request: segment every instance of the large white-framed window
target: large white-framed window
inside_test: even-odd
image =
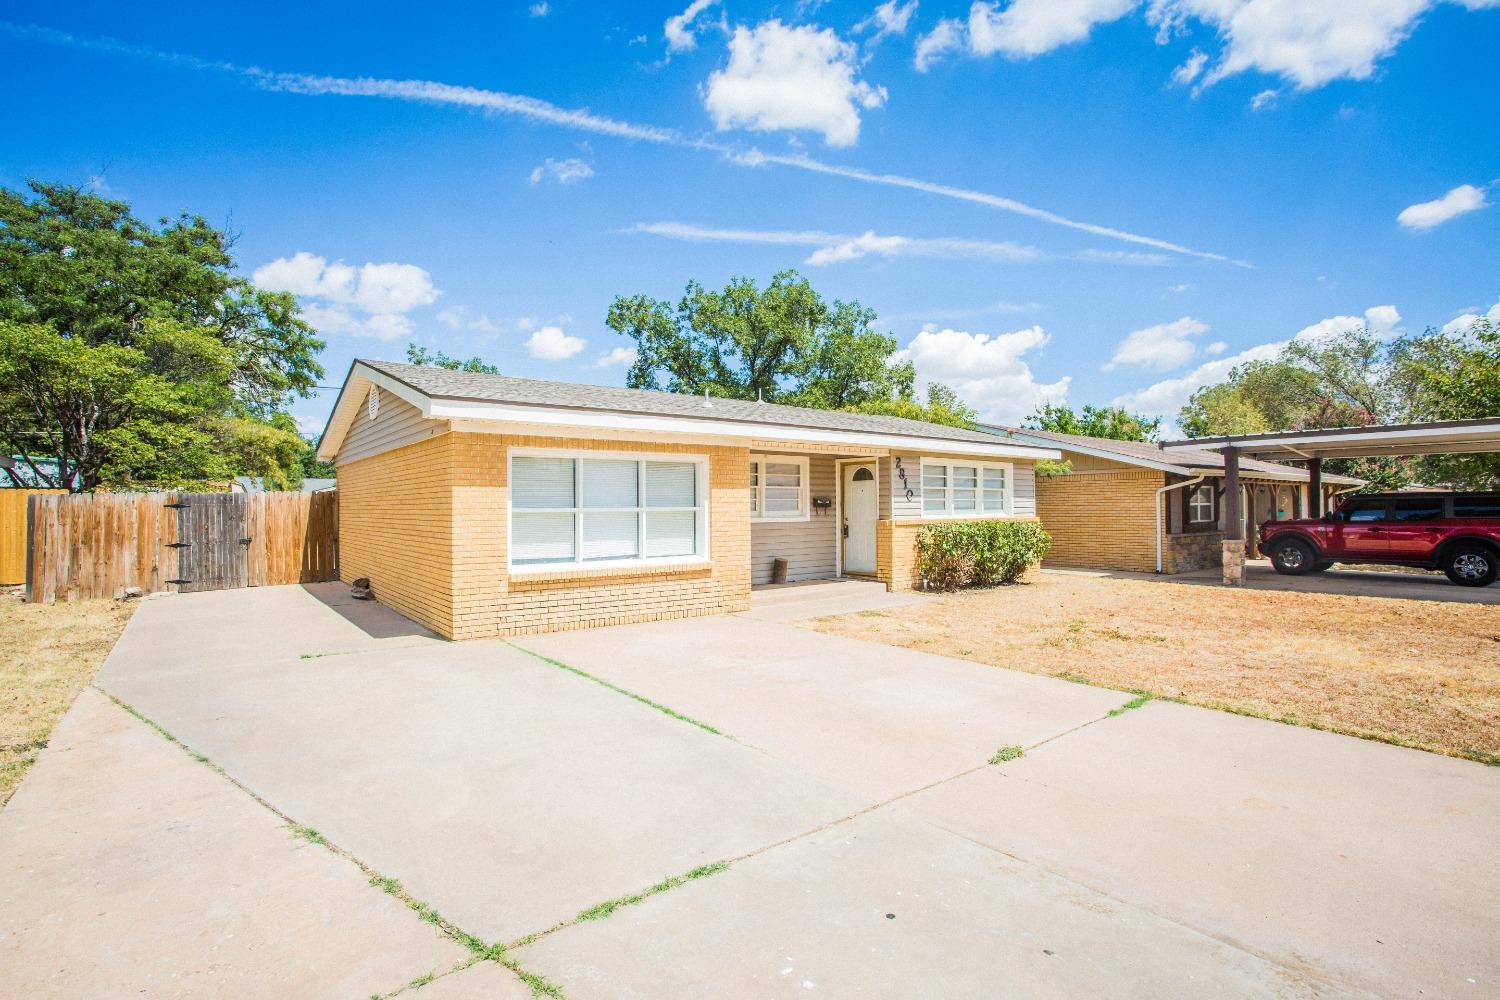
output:
[[[1008,516],[1012,512],[1014,480],[1013,467],[1010,463],[986,463],[957,460],[936,460],[923,458],[921,462],[922,510],[924,518]]]
[[[706,561],[708,557],[707,528],[707,458],[702,456],[669,456],[600,452],[537,451],[517,449],[511,452],[509,473],[510,515],[509,563],[516,572]]]
[[[769,455],[751,454],[750,459],[750,505],[752,522],[805,521],[809,519],[809,458],[804,456]]]

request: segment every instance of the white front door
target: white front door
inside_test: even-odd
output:
[[[843,474],[842,520],[843,552],[843,571],[855,573],[874,573],[876,569],[876,524],[878,516],[878,502],[876,476],[873,464],[844,466]]]

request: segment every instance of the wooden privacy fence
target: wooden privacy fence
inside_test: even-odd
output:
[[[26,580],[28,600],[37,603],[117,596],[133,586],[145,592],[176,591],[186,592],[326,581],[337,579],[337,494],[331,491],[314,493],[206,494],[96,494],[37,496],[29,501],[29,539]]]
[[[10,585],[23,583],[26,577],[27,527],[27,510],[29,497],[33,495],[60,494],[68,492],[61,489],[37,489],[7,488],[0,490],[0,585]]]

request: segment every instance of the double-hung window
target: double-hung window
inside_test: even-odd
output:
[[[750,461],[751,521],[796,521],[808,519],[808,484],[809,458],[794,456],[752,455]]]
[[[986,464],[924,460],[921,466],[923,516],[936,517],[948,516],[971,517],[1006,515],[1011,512],[1013,468],[1008,464]]]
[[[518,454],[511,457],[510,480],[511,516],[510,561],[513,566],[586,566],[706,557],[705,463],[701,460],[661,460],[642,458]]]

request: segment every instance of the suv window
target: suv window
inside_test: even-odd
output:
[[[1500,497],[1469,497],[1454,499],[1454,518],[1477,518],[1500,519]]]
[[[1339,512],[1339,520],[1347,522],[1363,522],[1380,521],[1385,519],[1385,501],[1353,501],[1344,505]]]
[[[1444,518],[1444,505],[1442,500],[1437,499],[1429,500],[1398,500],[1394,502],[1395,520],[1400,521],[1438,521]]]

